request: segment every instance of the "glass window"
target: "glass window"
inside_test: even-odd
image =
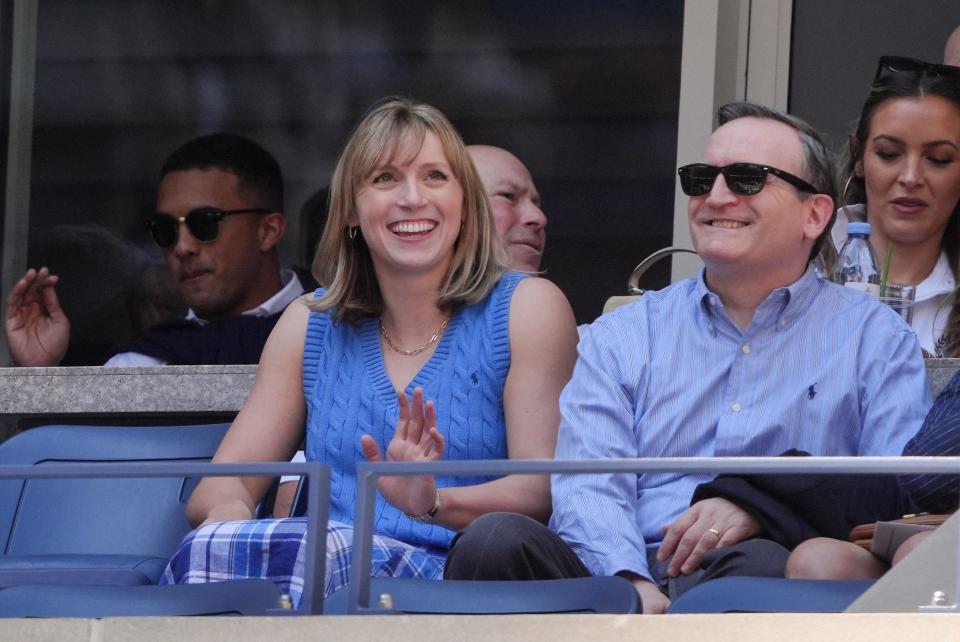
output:
[[[953,0],[925,0],[922,12],[900,3],[879,3],[868,0],[849,0],[839,3],[828,0],[798,0],[794,4],[791,56],[790,111],[807,120],[829,135],[838,149],[842,146],[857,120],[869,91],[879,57],[883,55],[900,55],[940,62],[948,35],[960,24],[960,4]]]
[[[528,165],[540,191],[549,222],[544,270],[569,296],[580,323],[595,319],[609,295],[624,293],[629,272],[646,254],[671,243],[683,4],[605,0],[555,3],[487,0],[474,3],[289,1],[280,4],[251,1],[134,0],[89,3],[43,0],[39,3],[29,250],[29,265],[51,264],[63,277],[59,291],[75,329],[68,363],[101,363],[109,346],[136,335],[147,324],[177,307],[158,251],[151,245],[141,220],[153,209],[158,171],[167,153],[194,136],[222,129],[248,135],[274,153],[284,171],[289,232],[283,247],[284,264],[304,263],[299,209],[309,196],[326,185],[350,127],[376,99],[399,92],[436,105],[454,121],[468,143],[486,143],[509,148]],[[666,284],[670,262],[663,262],[647,284]]]

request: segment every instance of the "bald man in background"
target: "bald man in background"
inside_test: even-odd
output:
[[[949,36],[945,46],[943,63],[946,64],[956,66],[960,66],[960,25]]]
[[[506,248],[511,268],[523,271],[535,272],[539,270],[545,245],[545,228],[548,220],[541,209],[540,195],[526,166],[513,154],[502,148],[485,145],[471,145],[467,148],[476,167],[489,198],[497,231]]]

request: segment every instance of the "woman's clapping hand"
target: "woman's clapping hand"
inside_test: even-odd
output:
[[[424,402],[422,389],[418,387],[413,392],[412,400],[408,400],[405,393],[398,391],[399,417],[394,434],[386,449],[386,461],[435,461],[442,457],[446,442],[436,427],[436,413],[433,401]],[[409,515],[424,515],[433,508],[436,500],[436,485],[432,475],[412,477],[379,477],[378,488],[388,502]],[[362,452],[368,461],[375,462],[383,460],[382,452],[371,435],[363,435],[361,439]]]

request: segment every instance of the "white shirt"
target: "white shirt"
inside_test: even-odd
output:
[[[256,307],[243,312],[242,315],[265,317],[281,312],[294,300],[304,292],[303,287],[295,273],[291,270],[281,270],[281,277],[283,286],[277,293]],[[125,352],[114,355],[104,365],[110,367],[140,367],[165,365],[166,361],[136,352]],[[195,311],[190,309],[184,317],[188,320],[195,320],[201,323],[207,323],[196,315]]]
[[[946,327],[951,308],[956,282],[945,253],[942,251],[933,269],[916,287],[915,302],[912,315],[911,326],[916,334],[922,348],[932,355],[941,356],[940,342]],[[865,205],[859,204],[840,207],[831,234],[834,245],[839,252],[847,236],[848,217],[844,209],[858,220],[865,220]]]

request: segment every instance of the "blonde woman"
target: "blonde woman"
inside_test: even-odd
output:
[[[329,595],[349,581],[356,461],[552,457],[556,438],[559,393],[572,372],[577,336],[572,312],[562,293],[547,280],[507,272],[483,188],[458,133],[437,109],[399,98],[377,104],[358,125],[339,159],[332,182],[329,218],[319,245],[313,271],[325,289],[290,306],[267,343],[251,393],[213,461],[288,460],[306,435],[306,457],[332,467],[331,502],[325,593]],[[543,477],[441,478],[426,477],[382,479],[375,517],[374,575],[440,578],[452,536],[478,516],[493,511],[517,511],[545,521],[550,510],[549,480]],[[189,500],[188,518],[202,527],[183,540],[164,577],[170,583],[248,576],[268,577],[299,600],[303,519],[250,521],[271,480],[254,478],[210,478],[203,481]],[[236,555],[236,546],[254,547],[252,555]],[[239,557],[256,558],[256,565],[237,561]]]

